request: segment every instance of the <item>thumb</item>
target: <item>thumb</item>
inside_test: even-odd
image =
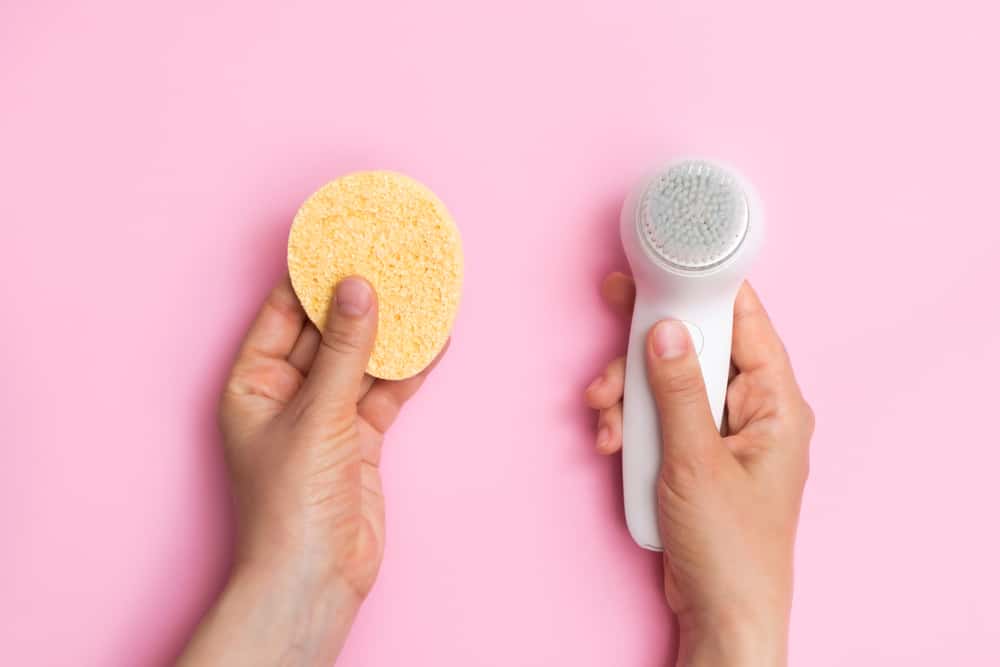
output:
[[[371,285],[363,278],[353,276],[344,279],[336,286],[323,331],[320,345],[303,389],[310,403],[315,402],[322,404],[356,402],[358,390],[368,364],[374,343],[377,326],[377,299]]]
[[[657,406],[661,428],[664,466],[687,468],[694,465],[721,449],[721,438],[714,421],[708,401],[699,361],[694,349],[686,326],[680,320],[663,320],[654,325],[647,338],[647,375]]]

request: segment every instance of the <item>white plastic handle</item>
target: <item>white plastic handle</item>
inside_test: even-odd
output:
[[[729,376],[732,332],[734,290],[723,290],[711,301],[686,298],[676,292],[651,295],[639,290],[636,299],[627,353],[623,421],[623,480],[626,521],[633,539],[642,547],[653,550],[663,550],[658,523],[657,483],[662,457],[662,440],[657,408],[648,382],[646,368],[646,342],[649,331],[656,322],[666,318],[682,320],[687,326],[697,350],[701,339],[699,358],[709,403],[717,427],[721,425]]]
[[[640,546],[653,550],[663,550],[658,521],[657,481],[662,461],[662,441],[658,414],[646,375],[646,340],[651,327],[659,320],[669,318],[685,321],[694,337],[710,407],[717,427],[722,423],[729,376],[734,300],[750,265],[763,240],[763,213],[759,198],[751,184],[735,170],[716,163],[717,168],[725,170],[735,179],[747,199],[748,227],[740,246],[733,254],[719,265],[708,269],[687,271],[663,262],[641,241],[637,220],[639,200],[652,177],[670,167],[654,172],[629,193],[623,205],[620,220],[622,244],[636,283],[637,293],[627,354],[623,420],[623,488],[626,519],[631,535]]]

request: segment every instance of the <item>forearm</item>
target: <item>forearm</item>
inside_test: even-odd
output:
[[[205,617],[178,663],[179,667],[274,665],[289,667],[331,664],[343,645],[360,604],[356,594],[347,587],[335,585],[316,586],[294,575],[281,571],[256,571],[248,566],[235,569],[222,595]]]
[[[750,621],[736,621],[715,619],[711,622],[702,621],[695,623],[679,618],[679,643],[676,667],[785,667],[787,663],[787,642],[788,634],[787,621],[779,618]]]

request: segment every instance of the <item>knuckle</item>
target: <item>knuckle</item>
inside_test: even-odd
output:
[[[321,345],[339,356],[357,354],[363,349],[361,333],[356,328],[339,327],[335,327],[326,331],[321,340]]]
[[[704,392],[703,381],[700,372],[694,371],[688,368],[679,369],[666,371],[660,374],[658,383],[659,389],[662,393],[674,396],[694,398]]]
[[[689,500],[697,494],[699,488],[703,486],[707,471],[694,459],[678,459],[663,462],[657,480],[657,498],[662,508],[680,500]]]
[[[317,392],[302,392],[290,406],[287,415],[294,427],[300,428],[307,432],[327,437],[334,435],[343,435],[342,431],[350,426],[353,422],[356,408],[355,404],[348,399]]]
[[[687,483],[685,479],[679,479],[667,475],[665,470],[662,470],[657,480],[656,491],[658,504],[661,514],[667,511],[680,499],[688,498],[690,495],[691,484]]]
[[[355,439],[358,435],[358,429],[356,419],[352,413],[337,406],[331,406],[331,411],[314,410],[307,412],[303,417],[303,421],[306,431],[311,434],[310,442],[346,442]]]
[[[660,515],[669,515],[669,510],[677,501],[682,495],[678,493],[674,481],[667,478],[661,473],[657,480],[656,487],[656,497]]]
[[[700,475],[696,466],[689,461],[665,460],[660,469],[659,484],[665,488],[660,490],[675,490],[679,488],[688,488],[694,485]]]
[[[299,322],[300,312],[300,307],[297,300],[289,289],[284,285],[280,285],[274,288],[265,301],[264,307],[272,310],[280,317],[290,322]]]
[[[689,451],[679,455],[665,456],[661,465],[659,477],[659,483],[676,494],[693,488],[700,484],[708,476],[712,474],[709,463],[704,455],[697,451]]]

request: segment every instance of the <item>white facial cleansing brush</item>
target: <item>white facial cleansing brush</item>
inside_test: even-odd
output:
[[[734,300],[762,240],[763,224],[760,202],[751,185],[734,170],[704,160],[682,160],[671,164],[645,179],[626,199],[621,215],[621,238],[637,289],[627,355],[623,423],[623,483],[626,520],[633,539],[645,549],[662,550],[657,517],[656,483],[661,462],[662,446],[656,408],[647,380],[645,351],[648,332],[657,321],[667,318],[682,320],[687,327],[699,359],[711,410],[717,425],[721,426],[729,374]]]

